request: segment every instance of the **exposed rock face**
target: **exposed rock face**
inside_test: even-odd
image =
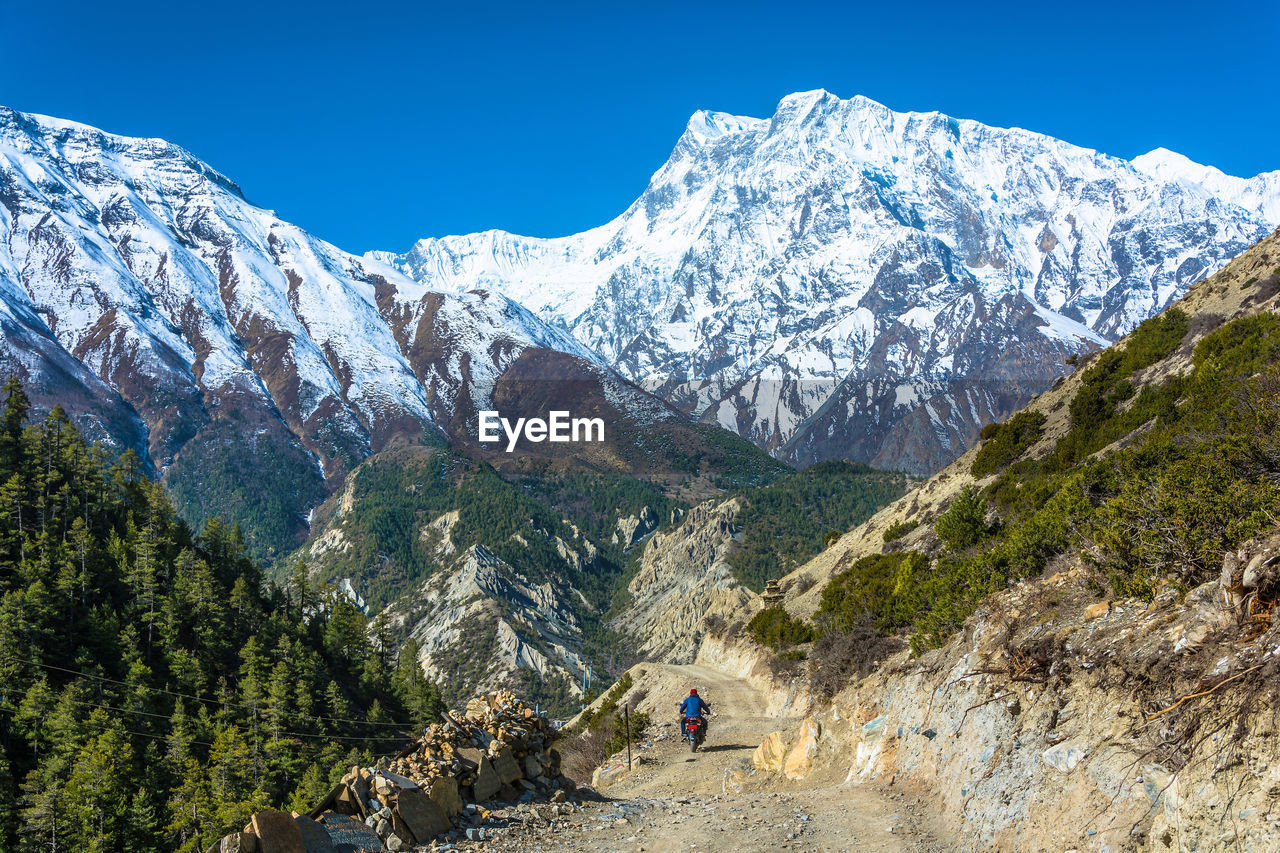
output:
[[[914,661],[901,654],[875,675],[852,685],[795,728],[771,735],[757,750],[760,769],[798,779],[815,769],[847,773],[847,783],[886,782],[925,792],[930,811],[942,818],[959,849],[1074,849],[1082,851],[1271,850],[1280,814],[1274,795],[1280,776],[1270,760],[1280,744],[1268,709],[1277,701],[1275,679],[1261,673],[1277,640],[1277,627],[1251,637],[1215,581],[1182,596],[1171,589],[1152,603],[1118,600],[1102,618],[1087,618],[1086,572],[1071,569],[992,596],[951,643]],[[746,676],[770,690],[762,653],[708,641],[698,662]],[[776,760],[779,744],[800,738],[815,724],[823,747],[807,768],[794,747],[781,767]],[[813,700],[792,684],[772,683],[773,702],[796,714]]]
[[[508,684],[519,667],[544,677],[560,675],[579,691],[585,665],[579,655],[583,637],[578,614],[588,604],[564,584],[534,583],[483,546],[471,546],[411,593],[403,596],[385,611],[389,624],[405,631],[420,643],[423,670],[441,681],[446,690],[485,690]],[[572,549],[573,559],[583,560],[585,549]]]
[[[934,113],[898,113],[860,96],[846,101],[818,90],[786,96],[768,120],[699,111],[640,198],[614,221],[570,238],[537,239],[496,232],[422,240],[406,253],[375,255],[429,286],[465,291],[480,284],[501,291],[572,333],[627,376],[681,408],[738,432],[795,463],[842,456],[918,474],[935,471],[971,444],[981,423],[1006,416],[1061,375],[1063,356],[1103,345],[1162,308],[1280,223],[1280,171],[1238,180],[1161,149],[1129,162],[1023,130],[995,128]]]
[[[692,663],[709,617],[730,618],[754,597],[738,584],[725,560],[735,532],[734,521],[742,506],[735,498],[719,502],[705,502],[692,508],[674,529],[655,534],[644,547],[640,569],[628,586],[633,603],[611,623],[614,629],[636,640],[635,652],[645,660],[673,663]]]
[[[657,527],[657,520],[651,508],[646,506],[638,516],[630,516],[618,520],[612,540],[613,544],[620,545],[625,549],[629,549],[640,541]]]

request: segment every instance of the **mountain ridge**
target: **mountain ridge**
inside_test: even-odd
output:
[[[861,95],[845,101],[821,90],[785,96],[769,120],[698,110],[642,195],[610,222],[573,236],[529,239],[498,231],[420,240],[406,253],[371,252],[368,256],[443,290],[476,282],[508,294],[548,321],[568,329],[624,375],[694,416],[722,424],[794,464],[841,456],[926,474],[967,448],[983,423],[1008,414],[1063,373],[1052,366],[1069,355],[1098,347],[1160,309],[1196,281],[1280,224],[1280,171],[1240,180],[1198,165],[1213,186],[1193,185],[1184,174],[1164,181],[1154,151],[1136,164],[1019,128],[997,128],[936,113],[898,113]],[[980,372],[1010,383],[1006,393],[974,387],[967,381]],[[1019,365],[1000,367],[1009,348],[1023,350]]]
[[[575,392],[607,409],[620,425],[644,416],[678,422],[683,417],[618,376],[590,349],[500,293],[469,288],[459,293],[439,292],[345,252],[247,201],[235,183],[182,148],[162,140],[130,139],[80,124],[0,110],[0,293],[0,362],[27,383],[38,408],[62,402],[90,436],[133,450],[164,479],[193,524],[218,514],[243,525],[258,556],[278,556],[293,550],[308,533],[307,516],[361,459],[403,443],[467,441],[470,412],[492,407],[494,391],[519,387],[528,353],[555,353],[578,378]]]

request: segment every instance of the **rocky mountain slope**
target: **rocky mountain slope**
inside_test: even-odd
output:
[[[664,477],[643,478],[606,470],[527,465],[506,471],[444,447],[405,446],[373,455],[349,474],[341,490],[314,511],[312,539],[295,555],[313,582],[342,589],[371,615],[378,615],[389,643],[415,638],[424,672],[445,686],[445,693],[518,684],[523,694],[561,712],[567,700],[587,687],[589,670],[606,679],[611,660],[634,657],[637,635],[606,619],[643,544],[661,525],[681,517],[689,484],[698,482],[697,469],[684,471],[676,491]],[[779,462],[727,432],[726,437],[750,450],[734,468],[732,456],[701,462],[725,484],[747,476],[769,480],[783,473]],[[660,474],[667,440],[681,434],[652,428],[649,465]]]
[[[772,713],[813,717],[781,727],[757,751],[755,769],[783,786],[814,773],[840,773],[848,786],[877,783],[918,797],[965,849],[1190,850],[1271,850],[1279,823],[1274,762],[1280,548],[1277,429],[1280,412],[1280,231],[1263,240],[1110,350],[1081,361],[1076,370],[946,469],[857,527],[782,582],[781,613],[754,598],[737,625],[726,625],[700,646],[697,663],[761,688]],[[772,648],[757,643],[753,614],[770,619]]]
[[[502,464],[511,456],[477,443],[476,411],[501,407],[508,416],[546,416],[550,407],[572,407],[576,416],[606,418],[612,441],[588,454],[590,466],[681,478],[636,445],[649,435],[684,454],[695,478],[711,444],[724,456],[751,454],[619,378],[587,347],[504,296],[481,290],[437,292],[379,265],[350,256],[249,202],[231,180],[168,141],[120,137],[75,123],[0,109],[0,332],[0,367],[25,379],[38,406],[60,401],[93,436],[133,449],[162,475],[185,515],[197,524],[215,513],[243,525],[259,556],[287,554],[308,533],[308,515],[361,459],[396,445],[446,440]],[[545,463],[581,455],[549,443],[522,449]]]
[[[373,257],[434,288],[463,291],[481,285],[501,292],[566,329],[622,373],[685,411],[724,425],[794,463],[844,456],[918,474],[935,471],[970,446],[982,424],[1005,417],[1061,375],[1063,357],[1102,346],[1153,314],[1280,223],[1280,172],[1239,180],[1161,149],[1129,162],[1024,130],[995,128],[934,113],[898,113],[860,96],[846,101],[819,90],[787,96],[768,120],[699,111],[639,200],[607,225],[568,238],[537,239],[496,232],[422,240],[404,254],[373,253]]]
[[[831,462],[779,476],[769,484],[743,488],[690,505],[666,493],[661,482],[617,475],[542,470],[516,477],[445,449],[405,447],[375,455],[358,466],[338,493],[315,511],[315,536],[297,555],[314,579],[348,591],[372,614],[379,613],[390,641],[414,637],[425,670],[449,691],[512,684],[554,708],[585,688],[589,668],[598,682],[632,659],[690,663],[710,623],[734,620],[753,597],[750,590],[821,550],[831,532],[862,520],[906,489],[907,479],[846,462]]]
[[[810,616],[819,608],[822,589],[833,576],[866,556],[884,552],[919,550],[932,551],[942,547],[933,525],[966,489],[989,490],[1027,463],[975,473],[975,463],[983,453],[984,444],[979,444],[928,480],[853,529],[823,553],[783,580],[796,593],[787,598],[786,609],[799,616]],[[1177,302],[1175,307],[1187,316],[1185,335],[1170,354],[1136,372],[1119,406],[1120,412],[1137,411],[1143,385],[1156,387],[1193,372],[1193,348],[1209,334],[1234,321],[1252,317],[1267,317],[1280,312],[1280,231],[1266,237],[1211,278],[1199,284]],[[1071,406],[1091,380],[1089,369],[1100,363],[1083,358],[1073,374],[1031,400],[1025,411],[1043,414],[1043,421],[1031,442],[1017,449],[1021,460],[1046,460],[1071,433],[1074,421],[1085,419]],[[1081,461],[1089,462],[1129,445],[1156,426],[1156,416],[1129,425],[1101,450]],[[1121,354],[1126,341],[1113,351]]]

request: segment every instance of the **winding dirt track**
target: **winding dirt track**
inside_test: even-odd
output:
[[[642,766],[599,791],[606,799],[538,831],[514,832],[489,841],[488,849],[528,853],[535,851],[616,851],[620,853],[676,853],[792,851],[866,851],[872,853],[950,850],[929,835],[927,822],[910,803],[866,786],[844,785],[842,770],[818,771],[800,783],[751,773],[750,755],[769,732],[781,729],[794,730],[798,721],[765,717],[762,697],[746,683],[704,667],[651,664],[637,683],[648,691],[640,709],[651,711],[653,742],[642,753]],[[676,706],[694,686],[712,707],[707,744],[695,755],[679,737]]]

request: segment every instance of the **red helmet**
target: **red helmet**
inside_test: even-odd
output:
[[[692,689],[691,690],[689,695],[694,696],[698,695],[696,688]]]

